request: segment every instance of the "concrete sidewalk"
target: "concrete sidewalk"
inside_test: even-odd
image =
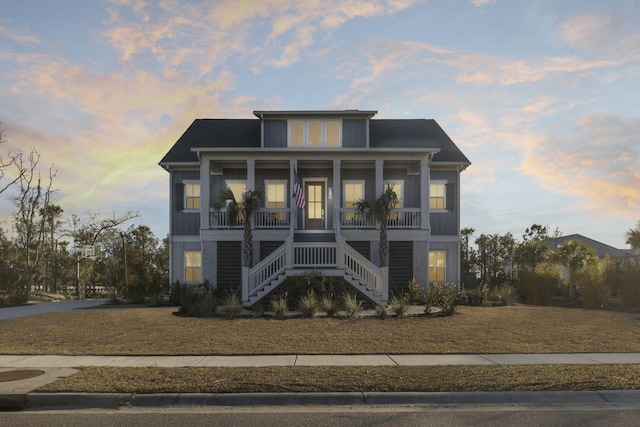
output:
[[[54,368],[73,368],[91,366],[122,367],[254,367],[277,366],[395,366],[484,365],[511,365],[556,364],[582,365],[589,364],[640,364],[640,353],[548,353],[546,354],[397,354],[331,355],[264,355],[212,356],[71,356],[49,355],[0,355],[0,369],[31,368],[35,369]]]
[[[235,367],[294,366],[396,366],[489,365],[569,364],[574,365],[597,364],[640,364],[640,353],[552,353],[548,354],[423,354],[315,355],[193,356],[71,356],[49,355],[0,355],[0,373],[24,373],[37,375],[26,379],[0,381],[0,410],[20,410],[26,407],[36,408],[102,407],[115,408],[124,403],[130,405],[131,396],[123,394],[94,394],[38,393],[33,391],[47,384],[78,372],[77,368],[90,366],[125,367]],[[620,398],[625,401],[640,403],[640,392],[587,392],[580,394],[565,392],[555,392],[543,394],[511,393],[450,393],[446,394],[430,393],[381,393],[377,400],[369,393],[269,394],[248,396],[243,394],[227,395],[168,395],[136,396],[139,405],[192,405],[197,404],[222,405],[271,404],[323,405],[334,404],[372,404],[377,401],[389,404],[423,404],[437,402],[461,403],[466,402],[516,402],[524,399],[529,402],[539,399],[557,402],[560,397],[568,402],[584,399],[592,399],[594,403]]]

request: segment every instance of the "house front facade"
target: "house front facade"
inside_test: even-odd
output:
[[[376,111],[340,110],[336,111],[254,111],[255,119],[196,119],[159,163],[170,173],[170,274],[172,282],[199,284],[206,280],[222,291],[237,291],[246,306],[259,302],[289,276],[315,271],[323,275],[342,277],[363,295],[377,304],[386,304],[391,294],[401,292],[413,277],[423,286],[436,282],[460,282],[460,173],[471,163],[434,120],[414,119],[375,119]],[[262,189],[266,198],[251,219],[254,252],[251,265],[242,265],[244,217],[231,224],[225,210],[213,208],[221,192],[228,187],[239,202],[244,191]],[[381,263],[379,252],[380,224],[367,215],[358,214],[355,207],[359,200],[372,201],[390,185],[400,200],[387,219],[388,259]]]

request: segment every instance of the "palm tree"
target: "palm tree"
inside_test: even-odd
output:
[[[231,189],[227,186],[220,193],[217,200],[214,204],[214,209],[219,210],[225,207],[226,211],[228,224],[235,227],[240,219],[244,219],[244,228],[242,254],[243,256],[243,266],[249,267],[252,265],[253,255],[252,218],[255,211],[259,209],[260,203],[264,201],[264,190],[260,189],[254,190],[248,190],[243,193],[241,202],[237,201]]]
[[[629,229],[625,234],[626,239],[627,237],[626,244],[630,245],[632,249],[640,249],[640,221],[638,221],[635,228],[633,229]]]
[[[374,202],[372,207],[366,200],[360,199],[355,203],[356,211],[360,214],[372,215],[375,221],[380,224],[380,244],[379,248],[380,262],[380,267],[385,267],[387,264],[388,246],[387,233],[387,222],[390,215],[399,202],[397,195],[393,189],[393,187],[388,185],[381,194],[378,195]]]
[[[586,244],[577,240],[571,240],[559,246],[553,255],[552,260],[565,266],[569,272],[569,281],[568,285],[569,289],[569,299],[571,304],[574,305],[578,302],[578,296],[577,283],[575,283],[575,277],[578,270],[587,262],[596,258],[597,256],[594,250]]]

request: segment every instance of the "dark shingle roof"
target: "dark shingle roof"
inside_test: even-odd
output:
[[[196,154],[190,148],[211,147],[254,147],[259,148],[261,144],[260,125],[260,119],[196,119],[189,127],[159,163],[186,163],[199,161]]]
[[[434,119],[377,119],[370,121],[370,146],[373,148],[389,148],[393,147],[404,148],[439,148],[440,152],[434,156],[434,162],[450,162],[468,164],[470,163],[466,156],[461,152],[455,144],[438,124]]]
[[[577,234],[571,234],[573,235],[563,236],[555,238],[549,238],[545,240],[555,248],[570,241],[579,241],[591,247],[599,257],[603,258],[608,255],[612,257],[623,257],[629,255],[626,250],[619,249],[584,236]]]
[[[198,162],[197,154],[190,149],[194,148],[213,148],[218,147],[259,148],[261,144],[261,128],[259,119],[196,119],[161,160],[159,164]],[[434,157],[434,162],[449,162],[469,165],[469,161],[437,123],[435,120],[415,119],[382,119],[370,121],[370,148],[436,148],[441,150]]]

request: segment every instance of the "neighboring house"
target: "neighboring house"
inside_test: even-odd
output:
[[[460,272],[460,173],[471,163],[433,119],[373,119],[377,111],[342,110],[338,111],[254,111],[255,119],[196,119],[158,164],[170,172],[170,281],[197,284],[206,280],[219,289],[239,292],[246,306],[254,304],[278,286],[288,276],[315,270],[324,275],[342,277],[375,303],[387,303],[390,293],[401,291],[413,276],[424,286],[430,282],[459,282]],[[229,187],[238,201],[245,190],[263,188],[266,194],[265,203],[253,217],[254,260],[251,267],[242,266],[241,246],[243,237],[242,219],[234,228],[228,224],[225,210],[216,211],[212,206],[225,186]],[[372,203],[387,185],[392,185],[401,202],[387,220],[389,248],[388,267],[379,268],[379,225],[365,216],[358,215],[354,206],[360,198]],[[297,176],[304,193],[305,209],[297,208],[292,189]]]

